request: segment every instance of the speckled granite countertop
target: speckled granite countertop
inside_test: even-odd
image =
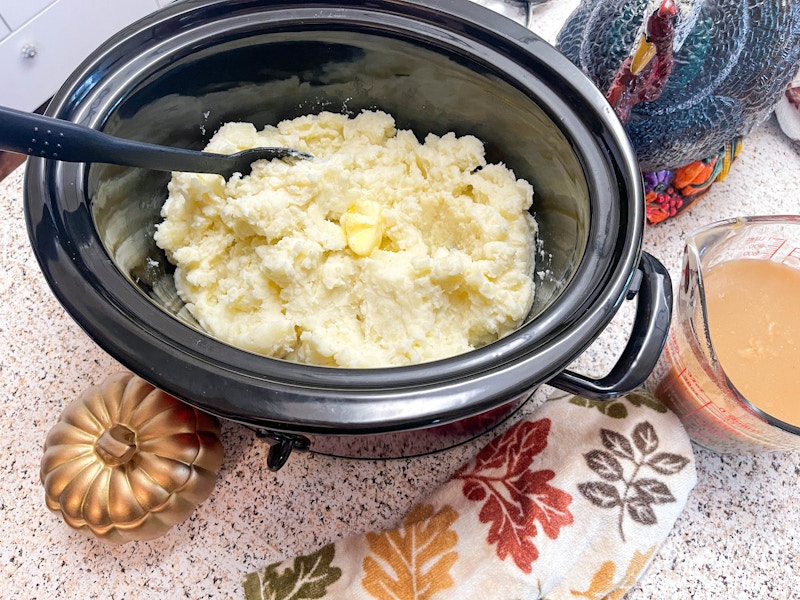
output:
[[[0,439],[0,598],[242,598],[242,581],[247,572],[293,554],[306,552],[351,533],[389,526],[438,485],[490,438],[436,455],[405,460],[359,461],[329,458],[311,453],[294,455],[277,475],[266,469],[267,446],[245,428],[230,422],[222,423],[226,457],[214,492],[187,521],[155,541],[110,547],[71,530],[46,508],[38,474],[44,438],[67,401],[120,367],[85,335],[56,302],[39,271],[28,242],[22,211],[22,168],[0,184],[0,291],[0,426],[6,433]],[[720,456],[696,447],[698,482],[674,530],[639,583],[627,596],[631,599],[673,600],[678,598],[787,599],[800,597],[800,453]],[[731,174],[688,214],[645,231],[645,249],[661,259],[676,277],[685,234],[700,226],[722,218],[744,215],[799,213],[796,182],[800,168],[800,153],[782,136],[773,118],[748,138]],[[585,372],[602,373],[624,342],[632,311],[627,306],[574,367]]]

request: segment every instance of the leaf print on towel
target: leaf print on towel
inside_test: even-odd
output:
[[[549,484],[556,474],[551,470],[532,471],[531,467],[533,460],[546,447],[551,425],[549,418],[533,422],[522,421],[488,444],[473,460],[452,477],[463,481],[463,493],[467,499],[483,503],[479,516],[480,522],[491,524],[486,542],[495,546],[498,559],[503,560],[510,555],[519,569],[531,574],[533,562],[538,559],[539,551],[532,539],[538,534],[537,522],[548,538],[557,539],[561,527],[573,524],[573,517],[568,508],[572,500],[571,495]]]
[[[282,563],[276,563],[265,567],[262,571],[250,574],[245,582],[248,597],[255,597],[259,596],[265,600],[309,600],[323,598],[327,593],[327,588],[341,577],[342,573],[341,569],[331,566],[335,553],[335,548],[333,544],[329,544],[312,554],[295,558],[291,567],[287,567],[280,573],[278,569]]]
[[[658,519],[652,505],[674,502],[675,498],[666,484],[655,478],[639,477],[641,470],[646,467],[661,475],[678,474],[689,462],[689,458],[676,454],[663,452],[655,453],[660,443],[655,429],[649,422],[645,421],[638,424],[632,433],[632,441],[622,434],[606,429],[600,429],[601,440],[605,450],[595,449],[584,455],[587,464],[602,480],[578,484],[579,491],[596,506],[603,508],[619,508],[618,528],[621,539],[625,541],[623,522],[626,514],[634,521],[643,525],[655,525]],[[623,461],[632,465],[632,474],[626,478]]]
[[[642,389],[638,389],[628,393],[625,397],[632,405],[637,407],[644,406],[654,410],[655,412],[663,414],[668,412],[667,407],[651,393]]]
[[[590,408],[595,408],[603,414],[609,417],[617,419],[625,419],[628,415],[628,410],[624,403],[607,400],[591,400],[579,396],[575,396],[568,401],[573,405]]]
[[[449,571],[459,556],[454,549],[458,541],[457,533],[450,528],[460,516],[452,507],[446,506],[434,515],[434,507],[427,505],[419,505],[406,516],[401,527],[379,533],[370,532],[365,535],[371,554],[364,559],[362,585],[371,596],[379,600],[426,600],[436,593],[455,585]]]
[[[616,575],[616,564],[612,561],[605,561],[592,579],[589,589],[584,592],[570,590],[572,596],[594,600],[621,600],[627,592],[633,586],[655,552],[656,546],[652,546],[645,554],[636,550],[627,569],[625,574],[619,583],[615,584],[613,579]]]

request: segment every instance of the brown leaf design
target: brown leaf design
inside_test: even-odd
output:
[[[623,475],[623,468],[621,464],[611,453],[599,450],[592,450],[584,456],[589,467],[602,478],[608,481],[617,481],[622,479]]]
[[[633,489],[636,490],[637,494],[647,499],[653,503],[660,504],[674,502],[675,498],[666,484],[657,480],[649,478],[641,478],[634,481],[632,484]]]
[[[633,431],[632,435],[634,443],[639,451],[644,455],[648,455],[654,452],[657,448],[659,443],[657,434],[654,427],[649,422],[645,421],[638,424]]]
[[[602,482],[588,482],[579,484],[578,488],[584,496],[597,506],[603,508],[610,508],[618,505],[623,501],[616,486]]]
[[[636,522],[646,525],[653,525],[658,522],[652,504],[673,503],[676,499],[666,484],[654,478],[640,477],[641,468],[648,467],[660,475],[668,475],[678,473],[689,463],[689,459],[680,455],[665,452],[655,453],[660,443],[655,428],[647,420],[636,425],[631,435],[633,443],[620,433],[605,429],[600,430],[601,441],[606,450],[595,449],[584,455],[588,466],[605,481],[586,482],[578,485],[579,491],[596,506],[603,508],[619,507],[618,527],[621,539],[625,541],[623,522],[626,513]],[[632,464],[627,477],[621,460]],[[622,490],[617,489],[617,485],[622,485]]]
[[[601,429],[601,440],[605,448],[617,456],[631,460],[635,459],[634,451],[631,444],[625,436],[617,432],[606,429]]]
[[[670,453],[659,453],[648,459],[646,464],[660,474],[666,475],[678,473],[689,463],[689,459],[681,455]]]
[[[371,596],[379,600],[424,600],[441,591],[452,587],[454,583],[449,571],[459,556],[455,549],[459,537],[451,528],[460,515],[448,505],[435,514],[433,505],[419,505],[408,514],[400,528],[379,533],[367,533],[366,538],[371,554],[364,559],[362,585]]]
[[[635,521],[643,525],[653,525],[657,523],[656,515],[651,505],[647,498],[640,496],[634,496],[629,498],[626,504],[628,515]]]

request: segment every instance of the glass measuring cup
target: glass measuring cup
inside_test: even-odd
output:
[[[791,424],[774,417],[752,403],[734,386],[719,361],[709,331],[704,276],[709,269],[731,260],[752,259],[777,262],[800,271],[800,215],[736,218],[712,224],[690,235],[686,242],[683,259],[683,266],[670,333],[663,352],[647,385],[680,418],[691,438],[701,446],[721,453],[771,451],[800,449],[800,423]],[[800,388],[795,397],[776,399],[782,402],[800,403]],[[796,303],[800,320],[800,297]]]

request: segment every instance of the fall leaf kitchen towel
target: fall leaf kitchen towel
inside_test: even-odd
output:
[[[270,565],[249,575],[244,583],[247,600],[296,600],[325,598],[346,600],[533,599],[620,599],[644,570],[679,515],[696,480],[691,444],[679,420],[654,398],[637,391],[613,402],[593,402],[577,397],[552,399],[490,443],[430,497],[413,508],[395,529],[356,535],[326,546],[313,553]]]

